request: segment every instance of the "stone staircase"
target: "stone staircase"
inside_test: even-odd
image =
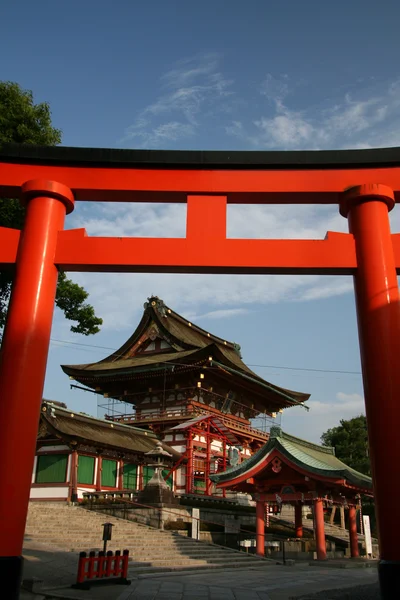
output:
[[[44,544],[48,547],[70,552],[102,550],[102,525],[105,521],[113,523],[112,540],[107,547],[112,550],[130,549],[130,576],[161,572],[197,570],[215,568],[246,569],[265,566],[274,562],[253,555],[185,537],[169,531],[163,531],[121,519],[104,515],[75,506],[68,506],[62,503],[50,503],[30,502],[25,537],[30,542]]]

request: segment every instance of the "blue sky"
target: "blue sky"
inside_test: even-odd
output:
[[[34,91],[35,100],[50,102],[54,125],[62,129],[64,145],[98,147],[196,149],[295,149],[362,148],[400,145],[400,86],[398,26],[400,7],[396,0],[388,0],[381,9],[373,0],[327,3],[312,0],[272,2],[261,0],[192,3],[178,0],[137,2],[127,1],[39,2],[5,0],[0,7],[0,77]],[[351,278],[325,277],[238,277],[76,274],[73,278],[86,286],[97,311],[105,320],[101,334],[87,339],[73,334],[57,310],[52,335],[52,342],[44,396],[66,402],[73,409],[96,413],[96,400],[89,394],[69,390],[69,381],[60,370],[60,363],[83,363],[101,360],[109,351],[77,344],[118,348],[138,323],[144,302],[149,294],[158,294],[168,305],[219,335],[241,344],[244,358],[258,372],[275,384],[312,393],[309,413],[295,408],[283,413],[282,424],[289,432],[318,441],[323,430],[363,411],[362,386]],[[81,202],[68,220],[67,227],[86,227],[90,235],[184,236],[186,207],[179,205],[87,205]],[[335,207],[230,207],[228,213],[228,234],[232,237],[285,237],[322,238],[327,230],[346,231],[348,226]],[[391,215],[393,232],[400,230],[396,209]],[[326,372],[291,370],[283,367],[322,369]],[[330,373],[326,371],[350,371],[356,374]]]

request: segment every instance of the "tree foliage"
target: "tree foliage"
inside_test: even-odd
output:
[[[327,430],[321,437],[322,445],[334,447],[336,456],[349,466],[362,473],[370,476],[371,472],[368,448],[368,439],[366,418],[363,414],[348,420],[341,420],[339,426]]]
[[[24,90],[16,83],[0,81],[0,145],[8,143],[31,144],[46,146],[59,144],[61,140],[61,130],[52,127],[50,105],[45,102],[34,104],[32,91]],[[83,288],[66,277],[65,273],[59,273],[56,300],[56,304],[64,313],[67,319],[77,322],[71,326],[71,331],[87,335],[98,333],[103,320],[95,315],[94,308],[85,302],[89,295]],[[0,226],[18,229],[22,229],[25,215],[25,211],[18,200],[0,198]],[[0,331],[4,327],[12,282],[12,273],[4,271],[0,273]]]

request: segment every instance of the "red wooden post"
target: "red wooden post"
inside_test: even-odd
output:
[[[303,505],[301,504],[296,504],[295,507],[295,534],[296,538],[302,538],[303,536],[303,530],[302,513]]]
[[[265,515],[265,505],[264,501],[257,500],[256,503],[256,554],[260,556],[264,556],[265,552],[265,523],[264,519]]]
[[[209,478],[210,473],[211,451],[211,439],[210,422],[207,423],[206,440],[206,453],[205,476],[205,495],[208,496],[210,495],[211,481]]]
[[[120,575],[121,569],[120,560],[121,562],[121,551],[119,550],[118,549],[115,553],[114,570],[113,574],[116,576]]]
[[[87,575],[86,573],[88,579],[93,579],[94,576],[96,571],[95,570],[95,563],[97,559],[95,551],[91,551],[89,554],[89,562],[88,566]]]
[[[314,500],[314,509],[315,531],[316,542],[317,560],[326,560],[326,545],[324,523],[323,501],[319,498]]]
[[[27,182],[22,189],[23,197],[27,204],[26,220],[19,244],[14,283],[3,340],[0,365],[0,438],[3,446],[0,455],[0,481],[6,493],[0,495],[0,515],[8,515],[2,520],[1,531],[2,542],[0,546],[0,581],[10,582],[9,600],[19,597],[20,580],[22,572],[22,548],[26,521],[40,412],[50,337],[58,273],[54,260],[58,232],[63,229],[66,212],[73,211],[74,200],[71,191],[64,185],[49,181],[36,180]]]
[[[124,460],[122,459],[119,460],[118,471],[118,490],[122,491],[124,488],[123,482],[124,478]]]
[[[107,551],[106,557],[106,564],[105,575],[106,577],[110,577],[112,572],[112,568],[114,559],[113,552],[111,551]]]
[[[128,572],[129,554],[129,550],[127,549],[126,548],[123,552],[123,563],[121,576],[125,579],[127,578]]]
[[[97,460],[96,480],[96,491],[99,492],[101,491],[102,484],[101,480],[102,476],[102,456],[98,455]]]
[[[86,552],[81,552],[79,556],[78,569],[77,579],[77,583],[83,583],[85,578],[86,572],[86,565],[87,563]]]
[[[359,558],[358,538],[357,529],[356,510],[356,506],[349,506],[349,527],[350,549],[352,558]]]
[[[400,477],[393,477],[393,465],[400,465],[400,438],[399,434],[400,418],[400,300],[388,213],[394,205],[394,196],[391,189],[382,185],[365,185],[352,188],[345,193],[340,212],[349,219],[349,228],[355,239],[357,259],[357,269],[354,280],[366,409],[370,452],[380,547],[380,559],[379,571],[382,598],[400,597],[400,523],[398,507],[398,499],[400,495]]]
[[[223,454],[222,467],[222,471],[225,471],[227,467],[227,459],[226,452],[227,448],[226,447],[226,442],[224,438],[223,443],[223,448],[222,452]],[[222,492],[223,498],[226,498],[226,488],[223,488]]]
[[[188,458],[186,466],[186,493],[189,494],[193,493],[193,443],[192,432],[190,428],[187,434],[187,458]]]
[[[78,458],[78,454],[76,450],[73,450],[71,454],[71,463],[70,486],[70,502],[77,502],[78,498],[77,489],[77,480]]]

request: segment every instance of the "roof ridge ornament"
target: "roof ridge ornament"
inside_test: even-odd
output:
[[[270,427],[270,439],[274,439],[282,437],[282,428],[279,426],[274,426],[276,425]]]
[[[158,297],[159,296],[155,296],[151,295],[153,296],[148,297],[148,302],[145,302],[144,305],[145,310],[150,307],[157,311],[160,315],[162,317],[167,317],[167,308],[163,300]]]

